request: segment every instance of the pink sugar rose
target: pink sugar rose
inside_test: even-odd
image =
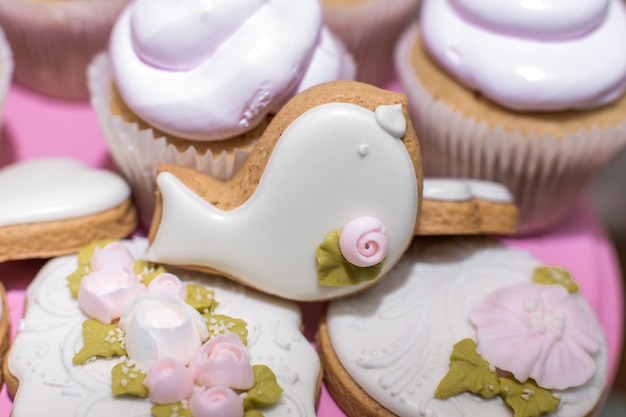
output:
[[[544,285],[533,283],[525,283],[500,288],[496,290],[471,310],[469,316],[470,321],[476,326],[478,348],[482,356],[495,367],[511,372],[517,380],[523,382],[530,378],[534,379],[542,388],[561,390],[582,385],[590,379],[596,371],[597,366],[593,356],[598,350],[603,342],[603,335],[592,311],[576,296],[569,294],[566,289],[559,285]]]
[[[216,386],[211,388],[198,390],[192,397],[189,402],[190,409],[194,417],[242,417],[244,413],[243,401],[233,390],[225,386]]]
[[[176,276],[170,273],[162,273],[157,276],[152,280],[148,286],[148,292],[165,292],[173,294],[179,297],[184,300],[187,298],[187,289],[185,284]]]
[[[148,391],[148,395],[151,401],[157,404],[165,404],[178,402],[183,400],[188,397],[192,393],[194,384],[192,375],[184,364],[173,358],[166,357],[161,358],[154,362],[147,372],[143,383]]]
[[[78,302],[81,309],[89,316],[98,320],[103,323],[109,324],[120,317],[127,303],[134,297],[146,291],[146,287],[142,284],[136,275],[131,270],[120,268],[110,268],[93,272],[82,279],[78,294]]]
[[[356,266],[361,267],[367,267],[375,265],[379,263],[386,257],[388,250],[389,242],[385,227],[380,221],[373,217],[358,217],[352,220],[345,225],[341,232],[339,241],[340,251],[347,261]]]
[[[107,245],[103,248],[96,247],[91,262],[91,266],[94,271],[110,268],[126,268],[132,270],[135,261],[134,257],[128,248],[120,242],[114,242]]]
[[[220,385],[224,385],[234,389],[245,390],[251,388],[254,384],[254,375],[250,361],[249,353],[246,347],[235,333],[227,333],[212,338],[201,346],[198,352],[192,360],[190,364],[190,368],[195,377],[195,380],[201,385],[208,387]]]

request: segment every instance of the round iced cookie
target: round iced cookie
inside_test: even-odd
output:
[[[501,417],[522,416],[555,416],[581,417],[591,415],[601,400],[605,384],[607,353],[603,333],[594,313],[578,293],[578,286],[566,270],[556,267],[543,265],[528,253],[507,247],[486,238],[421,238],[415,240],[407,253],[391,272],[383,285],[377,285],[360,294],[331,302],[318,334],[318,345],[329,391],[349,416],[438,416],[442,417],[477,416]]]

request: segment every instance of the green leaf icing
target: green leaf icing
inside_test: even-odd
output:
[[[450,356],[450,369],[439,384],[435,392],[436,397],[444,399],[448,398],[462,392],[468,391],[482,396],[486,398],[491,398],[500,393],[499,379],[495,369],[478,353],[476,344],[471,338],[466,338],[456,343]]]
[[[577,282],[573,280],[570,273],[565,269],[559,267],[547,266],[536,267],[533,273],[533,282],[548,285],[561,285],[571,294],[579,292],[579,286]]]
[[[111,384],[113,395],[132,395],[144,398],[147,397],[147,390],[143,383],[146,374],[128,361],[124,361],[113,367],[111,371],[112,380],[112,384]]]
[[[550,391],[540,387],[531,379],[523,383],[518,381],[513,378],[501,378],[500,383],[502,390],[501,394],[506,404],[514,410],[514,417],[538,417],[545,413],[551,413],[556,411],[560,402]]]
[[[243,417],[264,417],[264,415],[261,411],[254,409],[255,410],[251,410],[245,411]]]
[[[141,281],[144,285],[148,286],[153,279],[157,276],[163,273],[166,273],[167,271],[163,266],[144,260],[136,260],[133,265],[133,272],[139,277]]]
[[[105,324],[93,319],[87,319],[82,324],[82,328],[84,345],[74,357],[72,361],[74,365],[79,365],[94,357],[102,357],[107,358],[126,355],[126,351],[124,347],[125,332],[116,324]]]
[[[212,337],[229,332],[235,333],[241,340],[244,345],[247,345],[247,334],[248,336],[247,324],[244,320],[223,315],[215,314],[203,314],[203,316],[206,321],[210,337]]]
[[[176,403],[159,405],[155,405],[151,408],[152,414],[156,417],[193,417],[189,408],[186,402],[180,402]]]
[[[72,297],[77,298],[82,278],[92,272],[91,265],[91,260],[96,248],[102,248],[115,240],[99,240],[85,246],[79,250],[77,254],[78,268],[67,277]]]
[[[217,306],[217,302],[214,299],[214,291],[204,286],[188,283],[186,287],[188,295],[185,302],[194,308],[202,314],[212,313]]]
[[[318,263],[318,281],[321,285],[330,286],[348,286],[360,284],[362,282],[374,280],[379,275],[382,268],[382,262],[372,266],[366,267],[359,267],[352,264],[345,259],[341,252],[339,244],[340,230],[330,232],[316,250],[316,255]]]
[[[270,368],[264,365],[254,365],[253,369],[255,377],[255,385],[248,391],[244,401],[244,411],[252,410],[256,408],[265,407],[273,404],[279,400],[283,391],[279,384],[277,383],[276,376]]]

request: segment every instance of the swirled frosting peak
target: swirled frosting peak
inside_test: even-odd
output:
[[[168,133],[193,140],[220,140],[242,133],[254,127],[269,113],[277,111],[293,94],[316,83],[354,77],[354,63],[344,47],[323,25],[320,6],[318,0],[247,0],[229,1],[207,0],[136,0],[122,13],[113,30],[109,50],[115,82],[127,105],[152,125]]]
[[[433,58],[462,83],[510,109],[525,111],[584,109],[602,106],[621,97],[626,89],[626,50],[615,39],[626,39],[626,7],[623,0],[424,0],[421,15],[422,39]]]

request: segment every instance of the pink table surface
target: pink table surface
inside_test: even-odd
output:
[[[621,351],[623,322],[623,298],[621,274],[612,245],[606,236],[598,220],[586,202],[582,200],[574,208],[566,220],[552,231],[541,236],[502,239],[508,245],[528,251],[546,264],[559,265],[569,269],[581,284],[582,293],[597,313],[606,334],[609,353],[609,381],[613,380]],[[105,141],[89,104],[84,102],[64,102],[40,96],[22,88],[13,86],[5,102],[0,143],[0,168],[16,161],[48,156],[67,156],[79,159],[94,167],[113,169]],[[43,260],[10,261],[0,265],[0,279],[7,289],[11,320],[11,335],[15,333],[22,314],[25,288],[43,264]],[[316,325],[323,308],[323,303],[304,303],[302,307],[305,325],[305,335],[313,342]],[[344,416],[323,386],[318,409],[319,417],[340,417]],[[11,408],[11,402],[4,388],[0,394],[0,417],[9,416]]]

